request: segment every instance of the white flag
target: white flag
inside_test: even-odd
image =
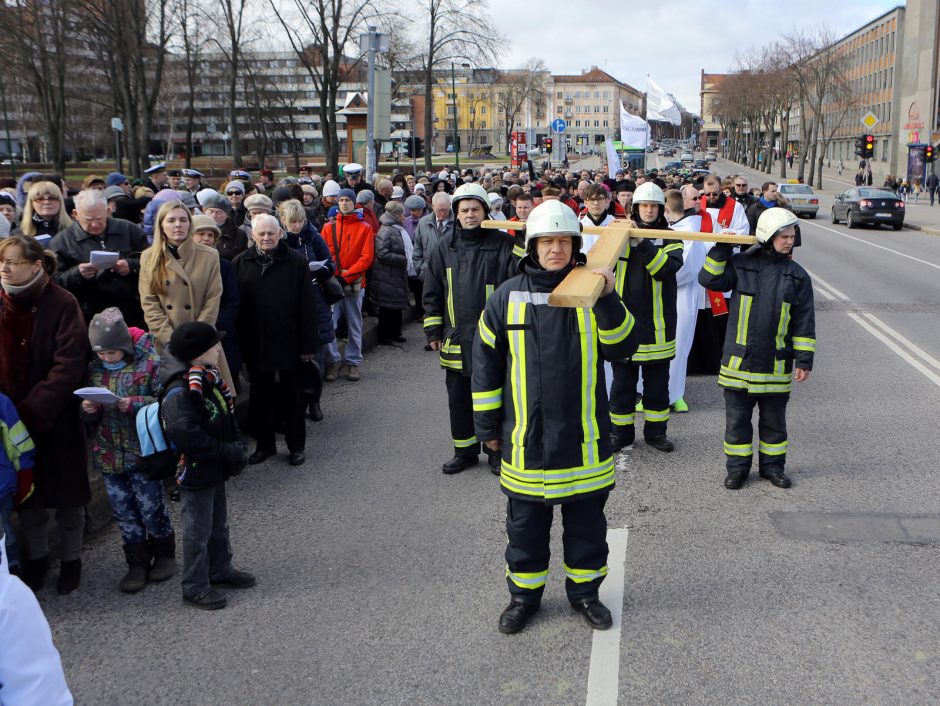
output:
[[[679,109],[671,98],[656,84],[652,80],[648,78],[647,105],[647,120],[668,122],[674,125],[681,125],[681,117]]]
[[[617,171],[621,169],[621,161],[612,140],[608,137],[606,141],[606,149],[608,165],[608,173],[610,178],[613,179]]]
[[[640,148],[645,149],[649,143],[650,128],[648,122],[641,117],[630,114],[625,109],[621,100],[620,105],[620,118],[621,140],[624,147],[629,148]]]

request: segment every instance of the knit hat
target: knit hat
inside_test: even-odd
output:
[[[422,183],[417,183],[414,188],[415,194],[421,193],[425,193],[426,192],[426,188],[424,184]]]
[[[411,210],[420,209],[424,209],[427,205],[425,200],[421,197],[416,195],[412,195],[407,198],[404,203],[405,208]]]
[[[279,186],[272,191],[271,198],[274,205],[280,204],[280,203],[291,199],[291,193],[290,189],[284,186]]]
[[[245,208],[249,210],[254,209],[263,209],[270,212],[274,206],[272,200],[263,194],[253,194],[244,200],[243,204]]]
[[[108,186],[103,193],[106,201],[109,202],[115,199],[130,199],[130,196],[119,186]]]
[[[92,349],[96,352],[112,350],[119,350],[129,355],[134,356],[134,348],[132,339],[127,326],[119,309],[115,307],[109,307],[94,316],[90,324],[88,334]]]
[[[186,208],[192,212],[199,208],[199,204],[193,194],[187,191],[185,192],[180,192],[179,200],[186,206]]]
[[[195,358],[209,350],[224,337],[225,331],[218,331],[211,325],[205,322],[195,321],[183,323],[174,330],[169,341],[169,352],[176,358],[182,362],[190,362]]]
[[[337,198],[347,198],[352,200],[355,202],[357,201],[357,197],[355,191],[348,188],[344,188],[339,191]]]
[[[335,198],[339,196],[340,190],[339,184],[335,180],[330,179],[323,184],[322,195],[329,198]]]
[[[358,193],[355,197],[355,202],[358,204],[367,204],[371,203],[374,199],[374,195],[372,191],[368,189],[364,189]]]
[[[240,193],[245,194],[245,186],[240,180],[234,180],[229,182],[225,185],[224,190],[226,193],[232,190],[236,190],[242,192]]]
[[[214,190],[210,189],[203,189],[196,193],[196,198],[203,209],[210,208],[216,208],[229,213],[231,209],[231,204],[225,196]]]
[[[114,186],[123,184],[130,181],[127,177],[119,172],[110,172],[105,179],[106,186]]]
[[[199,214],[192,217],[193,233],[202,230],[210,230],[214,232],[216,238],[220,237],[221,233],[220,229],[216,224],[214,220],[211,216]]]
[[[16,200],[14,195],[8,192],[4,191],[0,191],[0,204],[12,206],[16,209],[17,205]]]
[[[404,198],[404,191],[401,186],[394,186],[391,197],[394,201],[395,200]]]

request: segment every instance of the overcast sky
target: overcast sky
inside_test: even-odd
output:
[[[825,25],[840,38],[903,2],[888,0],[851,0],[847,2],[829,2],[825,0],[789,0],[777,3],[766,0],[697,1],[687,0],[590,0],[586,2],[547,0],[518,2],[490,0],[490,12],[509,40],[499,63],[501,68],[519,67],[530,57],[542,58],[553,73],[577,74],[595,65],[640,91],[645,91],[647,74],[666,91],[674,94],[689,112],[699,113],[700,70],[718,74],[733,68],[736,52],[767,44],[796,28]]]

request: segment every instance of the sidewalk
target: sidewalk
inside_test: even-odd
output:
[[[940,196],[935,199],[933,208],[930,204],[929,194],[923,192],[917,200],[912,194],[907,203],[904,224],[906,228],[940,236]],[[847,164],[840,177],[836,168],[823,167],[822,174],[823,188],[812,187],[819,194],[833,198],[854,185],[854,173]],[[738,173],[747,174],[753,185],[759,186],[760,182],[770,180],[785,181],[779,177],[779,163],[775,164],[771,174],[756,171],[734,162],[721,158],[714,164],[718,173],[723,176]],[[787,180],[796,178],[797,170],[795,162],[793,169],[787,168]],[[828,217],[829,206],[821,204],[819,218]],[[881,183],[873,183],[872,187],[880,187]],[[850,167],[857,167],[856,161]]]

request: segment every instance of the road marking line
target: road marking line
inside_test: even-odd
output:
[[[926,265],[935,269],[940,270],[940,265],[907,254],[878,244],[869,242],[862,239],[813,222],[805,222],[805,225],[810,225],[858,242],[869,246],[887,251],[907,259]]]
[[[930,369],[928,365],[940,372],[940,361],[929,354],[891,327],[869,312],[847,312],[848,316],[889,348],[940,388],[940,374]],[[807,270],[813,280],[815,289],[828,299],[833,300],[838,297],[845,301],[851,301],[848,297],[830,284]],[[831,290],[835,297],[826,290]],[[922,359],[916,359],[914,355]]]
[[[608,574],[599,590],[599,598],[611,611],[613,624],[610,629],[604,631],[594,630],[586,702],[586,706],[614,706],[617,702],[619,694],[619,677],[621,633],[625,574],[625,562],[629,530],[625,528],[609,529],[607,535],[608,551]]]

